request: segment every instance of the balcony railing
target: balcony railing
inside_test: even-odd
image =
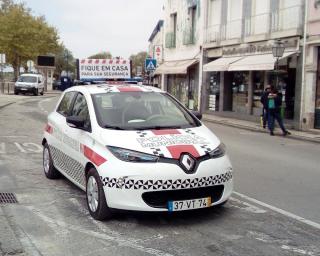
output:
[[[303,9],[301,5],[297,5],[299,6],[295,6],[283,9],[278,10],[275,12],[271,13],[271,32],[275,32],[280,31],[292,29],[297,29],[302,27],[302,11]]]
[[[225,25],[217,24],[218,25],[208,26],[205,32],[205,39],[206,43],[218,43],[226,39],[226,27]]]
[[[176,34],[173,32],[168,32],[167,34],[166,32],[165,39],[165,47],[168,48],[175,48],[176,46]]]
[[[186,29],[183,33],[183,43],[184,45],[188,45],[195,44],[196,42],[196,38],[195,31],[192,29]]]

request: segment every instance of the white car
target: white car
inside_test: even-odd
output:
[[[175,99],[167,93],[156,88],[152,87],[133,85],[115,85],[101,84],[97,85],[76,86],[65,90],[60,99],[55,110],[49,115],[42,143],[44,147],[43,156],[44,173],[50,179],[58,178],[60,173],[86,192],[88,208],[92,217],[99,220],[110,218],[115,209],[142,211],[181,211],[208,207],[225,203],[233,191],[232,166],[225,152],[224,146],[220,141],[196,116],[201,118],[200,114],[194,113],[186,109]]]
[[[42,75],[41,74],[27,73],[19,76],[19,77],[15,84],[14,89],[14,94],[25,93],[32,93],[37,96],[40,93],[42,96],[44,93],[44,79]]]

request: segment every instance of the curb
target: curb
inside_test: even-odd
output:
[[[265,130],[261,128],[256,128],[249,126],[239,124],[235,124],[223,121],[215,120],[205,118],[201,119],[204,121],[227,126],[241,129],[246,130],[248,130],[261,133],[265,133]],[[291,134],[291,135],[286,136],[286,138],[303,141],[306,141],[316,143],[320,143],[320,137],[319,139],[306,137],[304,136]]]

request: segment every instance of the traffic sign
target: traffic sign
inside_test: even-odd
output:
[[[145,70],[148,71],[154,71],[156,69],[157,63],[156,59],[153,59],[149,58],[145,60]]]

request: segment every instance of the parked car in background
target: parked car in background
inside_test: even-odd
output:
[[[44,79],[42,75],[40,74],[31,73],[27,73],[19,76],[19,77],[15,84],[14,89],[14,94],[16,94],[16,95],[20,93],[26,94],[27,93],[32,93],[37,96],[40,93],[42,96],[44,93]]]
[[[60,90],[61,88],[61,83],[60,79],[56,79],[55,81],[54,79],[52,86],[53,86],[53,90]]]

